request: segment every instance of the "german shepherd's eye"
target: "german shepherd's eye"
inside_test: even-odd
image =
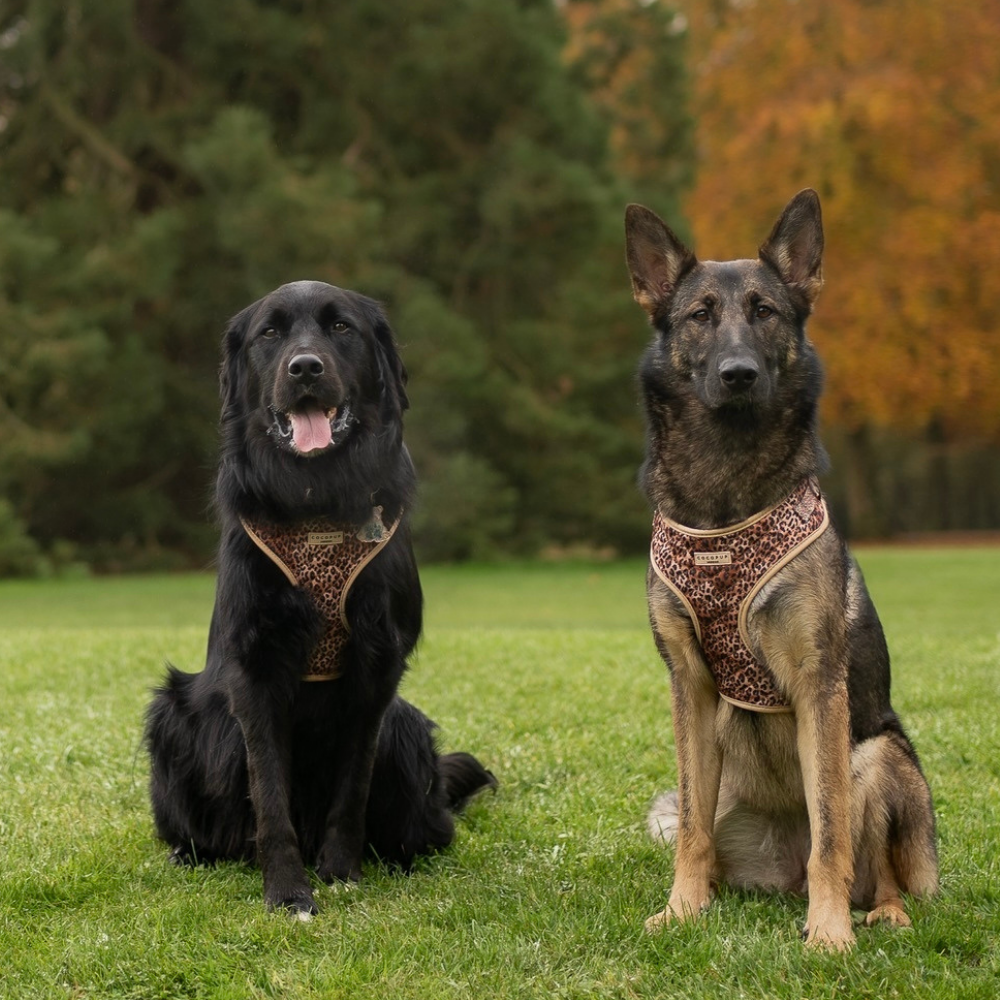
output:
[[[774,310],[769,306],[760,303],[755,310],[755,318],[760,319],[766,319],[773,315]]]
[[[701,308],[692,313],[691,318],[700,323],[705,323],[709,321],[710,316],[708,310],[704,308]]]

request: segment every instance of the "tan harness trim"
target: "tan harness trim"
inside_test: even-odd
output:
[[[654,516],[650,556],[655,574],[681,601],[693,623],[697,638],[721,697],[736,706],[758,712],[789,712],[793,709],[768,667],[753,656],[746,622],[752,601],[771,578],[822,534],[829,524],[829,513],[817,481],[811,476],[800,483],[783,501],[739,523],[720,529],[691,529],[675,522],[658,512]]]
[[[340,657],[350,635],[350,626],[346,616],[346,600],[351,587],[360,573],[392,538],[400,519],[387,528],[381,526],[381,506],[372,510],[372,519],[363,526],[335,523],[323,518],[306,520],[287,525],[241,519],[241,523],[250,538],[283,573],[292,585],[308,593],[325,619],[326,629],[311,653],[304,681],[332,681],[341,676]]]

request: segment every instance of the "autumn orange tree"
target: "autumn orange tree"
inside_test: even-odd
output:
[[[828,367],[825,419],[863,446],[872,429],[893,428],[941,442],[1000,441],[1000,356],[996,315],[1000,296],[1000,8],[993,0],[943,4],[936,0],[839,0],[838,4],[771,0],[680,0],[687,20],[697,128],[697,179],[686,208],[702,256],[752,254],[769,221],[791,193],[808,184],[821,192],[827,233],[826,286],[811,329]]]
[[[616,172],[630,181],[634,190],[651,198],[676,194],[690,186],[692,162],[687,154],[692,124],[688,102],[678,99],[689,90],[683,63],[678,56],[683,50],[688,19],[670,5],[644,0],[564,0],[559,4],[569,33],[564,57],[577,71],[590,98],[608,121],[610,147]],[[660,211],[669,212],[674,205],[660,205]]]

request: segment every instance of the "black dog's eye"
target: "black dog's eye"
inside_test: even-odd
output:
[[[350,329],[349,324],[343,321],[336,321],[331,326],[331,330],[336,333],[342,333],[346,332]]]
[[[273,327],[267,327],[261,331],[261,336],[265,338],[270,339],[274,338],[278,336],[278,331]]]
[[[755,317],[759,319],[766,319],[773,315],[774,310],[769,306],[760,303],[755,310]]]
[[[710,317],[708,309],[701,308],[692,313],[692,319],[699,323],[707,323]]]

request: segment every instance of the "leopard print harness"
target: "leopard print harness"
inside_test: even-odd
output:
[[[681,600],[693,624],[698,640],[721,697],[738,707],[759,712],[788,712],[793,710],[770,670],[752,652],[747,629],[748,612],[753,599],[776,573],[820,536],[829,524],[828,510],[817,481],[812,477],[804,479],[783,501],[738,524],[721,529],[694,529],[682,526],[657,512],[654,517],[650,558],[655,573]]]
[[[381,520],[381,507],[375,507],[370,521],[362,526],[336,523],[321,518],[280,525],[240,518],[242,526],[250,538],[284,574],[292,585],[305,591],[312,599],[325,620],[325,631],[311,652],[304,681],[332,681],[341,675],[341,656],[350,636],[350,625],[346,616],[346,602],[350,589],[360,573],[388,543],[399,524],[399,519],[386,529]]]

